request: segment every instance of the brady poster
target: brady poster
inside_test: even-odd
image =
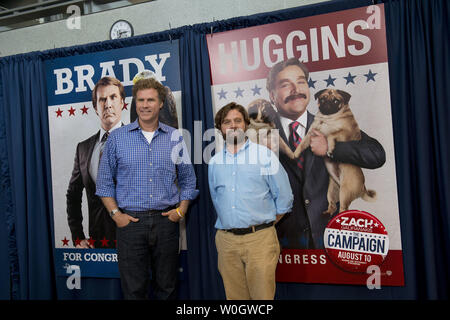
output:
[[[279,156],[280,162],[288,174],[294,197],[293,211],[286,214],[276,226],[281,249],[276,277],[279,282],[327,283],[367,285],[378,279],[380,285],[404,286],[404,280],[391,109],[384,9],[382,4],[219,33],[207,35],[211,72],[214,114],[227,103],[234,101],[246,107],[253,122],[265,127],[276,139],[269,147]],[[317,147],[321,138],[326,140],[325,149]]]
[[[132,98],[133,77],[145,70],[154,73],[144,72],[157,78],[166,88],[168,95],[162,113],[166,114],[169,125],[181,128],[181,93],[178,40],[143,45],[54,59],[46,62],[46,75],[48,102],[48,113],[51,154],[53,198],[55,264],[58,275],[68,275],[70,270],[78,269],[82,277],[118,277],[115,229],[114,223],[105,212],[100,199],[95,195],[95,182],[100,154],[98,148],[101,144],[101,129],[106,121],[113,121],[119,126],[128,124],[136,119],[135,107]],[[104,77],[115,79],[99,87],[104,88],[112,87],[117,91],[116,98],[117,103],[112,107],[93,106],[93,90],[97,82]],[[181,249],[186,247],[183,236]]]

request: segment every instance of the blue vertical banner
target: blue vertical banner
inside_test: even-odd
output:
[[[78,266],[82,277],[95,277],[112,278],[119,277],[115,244],[116,239],[109,239],[105,237],[98,239],[90,233],[90,224],[99,223],[93,215],[95,199],[95,183],[89,172],[92,148],[83,149],[88,141],[99,135],[101,122],[92,102],[92,91],[95,85],[101,78],[106,76],[118,79],[124,87],[126,97],[120,114],[123,125],[130,123],[131,113],[133,77],[144,70],[152,71],[157,79],[170,90],[176,109],[178,128],[181,128],[182,110],[180,74],[179,49],[178,39],[172,41],[162,42],[48,60],[45,65],[46,69],[50,145],[51,151],[55,262],[57,275],[66,276],[70,266]],[[69,214],[69,206],[78,206],[75,210],[82,213],[75,218]],[[181,225],[181,249],[185,249],[185,226]],[[72,186],[78,175],[83,177],[83,183],[80,182],[76,188]],[[91,248],[80,248],[81,240],[86,240]],[[73,189],[78,189],[78,196],[72,196]],[[77,224],[77,235],[74,230],[73,224]],[[84,157],[80,156],[80,149],[84,150]]]

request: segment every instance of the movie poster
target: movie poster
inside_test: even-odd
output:
[[[207,40],[210,60],[214,114],[227,103],[234,101],[248,108],[254,120],[278,131],[279,143],[276,152],[289,177],[294,195],[294,208],[276,226],[282,250],[279,259],[276,276],[278,282],[297,282],[365,285],[380,279],[379,285],[404,286],[403,266],[396,175],[389,82],[389,68],[386,43],[384,8],[382,4],[207,35]],[[309,143],[318,135],[316,130],[327,138],[328,153],[320,155],[314,153]],[[301,141],[296,139],[294,132],[305,141],[300,154],[295,152]],[[295,118],[299,124],[293,126]]]
[[[178,40],[169,41],[54,59],[46,62],[46,72],[50,144],[51,154],[54,220],[54,241],[56,273],[63,276],[68,274],[67,268],[75,266],[80,269],[81,277],[119,277],[118,271],[115,233],[112,235],[106,231],[114,227],[114,222],[101,213],[101,204],[95,196],[95,182],[93,178],[95,165],[94,141],[99,139],[100,128],[102,121],[92,103],[92,92],[95,85],[100,79],[107,76],[119,80],[125,91],[125,98],[120,109],[114,111],[114,117],[120,117],[123,126],[136,119],[136,113],[132,106],[132,88],[135,75],[145,70],[153,71],[153,76],[165,86],[169,96],[163,108],[168,108],[172,117],[168,124],[181,128],[182,111]],[[180,224],[181,228],[181,249],[186,249],[184,224]]]

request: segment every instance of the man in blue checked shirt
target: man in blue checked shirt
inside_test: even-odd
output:
[[[178,221],[186,214],[190,200],[197,198],[196,179],[183,138],[176,129],[159,122],[159,113],[165,98],[165,87],[156,80],[152,78],[138,80],[133,87],[133,97],[136,103],[137,120],[112,132],[107,141],[100,164],[97,179],[97,195],[101,197],[104,204],[117,226],[117,239],[118,263],[124,299],[148,299],[150,270],[151,268],[153,294],[156,299],[175,299],[178,273],[179,231]]]
[[[252,142],[246,138],[245,132],[250,121],[247,112],[244,107],[232,102],[223,107],[215,116],[215,127],[220,130],[226,141],[225,147],[210,160],[208,170],[208,178],[211,197],[218,216],[216,224],[216,245],[218,253],[218,267],[223,280],[227,299],[234,300],[262,299],[266,300],[275,298],[275,272],[280,252],[280,248],[274,224],[280,220],[283,215],[291,210],[293,202],[293,196],[287,174],[280,164],[276,155],[266,147]]]

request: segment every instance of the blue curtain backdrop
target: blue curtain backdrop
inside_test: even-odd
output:
[[[201,194],[191,205],[186,221],[188,253],[188,267],[190,298],[195,299],[225,299],[223,287],[217,268],[217,254],[214,241],[215,232],[214,225],[216,219],[209,193],[203,191],[208,190],[207,166],[203,164],[194,164],[194,168]],[[200,28],[187,28],[183,34],[180,44],[182,97],[184,111],[183,116],[183,127],[189,131],[194,138],[194,122],[199,121],[203,126],[202,133],[207,129],[214,127],[210,84],[210,73],[207,47],[204,34]],[[202,142],[201,151],[205,148],[208,142]],[[195,150],[192,146],[191,150]]]
[[[193,134],[195,120],[201,121],[204,130],[213,127],[210,88],[210,73],[205,34],[230,30],[369,5],[371,0],[337,0],[303,7],[185,27],[123,40],[110,41],[0,58],[0,282],[0,299],[121,299],[120,284],[118,279],[81,279],[82,290],[68,291],[64,278],[55,276],[53,265],[53,231],[50,162],[46,92],[43,67],[44,60],[179,38],[182,76],[183,126]],[[448,125],[450,118],[448,104],[450,92],[447,78],[449,71],[450,8],[446,0],[385,0],[393,124],[405,275],[405,287],[388,287],[371,291],[362,286],[295,284],[278,283],[277,299],[448,299],[450,283],[450,229],[449,212],[450,184],[449,133]],[[214,212],[208,190],[206,164],[195,164],[195,170],[201,195],[192,205],[187,219],[188,267],[187,288],[181,297],[187,299],[224,299],[222,283],[217,268],[217,256],[214,243]]]
[[[15,292],[11,286],[13,277],[11,273],[14,268],[12,266],[16,256],[16,243],[13,231],[14,222],[12,214],[11,183],[10,181],[9,166],[5,125],[4,117],[0,114],[0,283],[2,284],[0,287],[0,299],[8,299],[13,296],[13,291]],[[3,100],[2,89],[2,83],[0,80],[0,104]],[[14,256],[14,260],[9,258]]]
[[[2,58],[1,71],[2,96],[1,105],[1,115],[4,125],[3,129],[6,133],[3,146],[8,160],[10,176],[8,180],[10,188],[6,190],[9,197],[6,203],[5,217],[8,223],[7,227],[9,239],[8,244],[8,254],[11,265],[12,283],[11,289],[13,297],[28,299],[51,296],[54,285],[53,267],[50,263],[52,243],[51,218],[49,214],[49,206],[51,199],[49,192],[50,188],[49,147],[47,115],[42,106],[46,104],[44,72],[41,60],[37,59],[35,54],[29,54],[8,59],[7,64]]]
[[[430,0],[426,1],[387,1],[386,6],[387,37],[389,60],[391,97],[397,169],[397,177],[400,201],[401,223],[404,252],[404,263],[409,271],[406,280],[415,291],[414,297],[436,299],[449,297],[450,283],[450,138],[449,124],[450,120],[450,109],[448,103],[450,96],[450,84],[448,78],[450,67],[449,55],[450,51],[450,3],[446,1]]]

